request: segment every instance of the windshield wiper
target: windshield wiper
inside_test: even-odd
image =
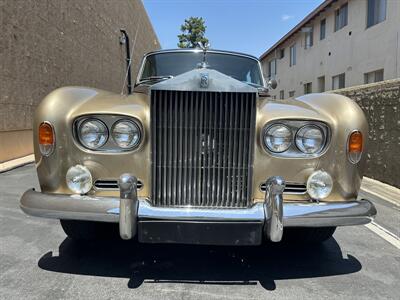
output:
[[[264,86],[254,83],[245,81],[242,81],[242,82],[247,84],[257,89],[258,90],[258,94],[261,96],[269,96],[268,91],[269,93],[269,89]]]
[[[245,83],[253,87],[258,88],[262,88],[263,86],[259,84],[254,83],[246,81],[242,81],[240,82]]]
[[[141,79],[138,83],[138,84],[149,83],[147,82],[158,81],[165,80],[173,78],[172,74],[167,76],[152,76]]]

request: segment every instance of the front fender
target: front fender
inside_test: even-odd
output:
[[[89,168],[94,178],[101,179],[109,179],[118,178],[123,173],[134,173],[142,182],[150,182],[150,163],[149,132],[149,108],[147,95],[143,94],[121,95],[95,89],[80,87],[65,87],[54,91],[44,98],[36,111],[34,121],[34,146],[37,171],[42,192],[62,194],[67,194],[71,193],[66,184],[65,175],[69,167],[78,164],[82,164]],[[144,140],[141,147],[133,151],[118,153],[103,153],[87,150],[77,143],[73,134],[73,122],[77,117],[91,114],[104,114],[123,115],[136,118],[142,123],[144,131]],[[55,149],[51,157],[42,157],[38,147],[37,138],[39,124],[44,121],[48,121],[54,126],[56,141]],[[97,191],[93,190],[92,194],[105,196],[110,195],[117,195],[119,191]],[[148,196],[148,184],[145,184],[142,189],[138,191],[138,196]]]
[[[353,101],[345,96],[333,94],[309,94],[295,99],[278,101],[279,100],[262,99],[259,104],[257,120],[256,141],[254,160],[253,194],[256,199],[263,199],[264,193],[259,189],[259,185],[271,176],[282,176],[287,182],[306,183],[310,174],[316,170],[323,170],[330,173],[334,182],[333,193],[325,201],[344,201],[356,198],[361,184],[362,173],[365,162],[365,151],[368,134],[368,125],[364,114],[360,107]],[[331,134],[329,146],[321,156],[314,158],[287,158],[277,157],[265,151],[262,145],[262,131],[266,123],[283,119],[288,120],[314,120],[323,122],[330,127]],[[349,162],[346,151],[348,136],[354,129],[362,132],[364,139],[364,153],[361,161],[355,165]]]

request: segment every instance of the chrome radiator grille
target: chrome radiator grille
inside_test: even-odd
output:
[[[151,94],[151,133],[152,155],[152,203],[157,206],[233,207],[246,207],[250,205],[252,170],[252,161],[254,140],[256,101],[256,94],[250,93],[166,91],[154,90]]]

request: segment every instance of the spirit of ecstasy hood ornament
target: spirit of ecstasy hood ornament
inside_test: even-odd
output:
[[[209,66],[207,60],[207,52],[210,46],[210,44],[209,43],[203,44],[202,42],[198,42],[197,44],[199,48],[203,50],[203,61],[200,63],[198,65],[199,68],[208,68]]]
[[[205,44],[205,46],[202,42],[198,42],[198,46],[203,50],[203,60],[202,62],[198,64],[198,68],[203,69],[205,69],[209,67],[207,60],[207,51],[209,48],[209,43]],[[200,73],[200,88],[208,88],[209,84],[209,73]]]

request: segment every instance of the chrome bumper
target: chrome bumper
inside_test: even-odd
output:
[[[130,239],[137,234],[140,242],[170,242],[209,243],[234,244],[261,244],[263,236],[272,241],[280,241],[282,236],[284,227],[317,227],[359,225],[369,223],[377,213],[373,204],[367,200],[363,200],[347,202],[293,203],[283,203],[282,194],[284,183],[279,177],[274,177],[268,180],[266,198],[264,203],[256,203],[251,208],[237,209],[180,208],[172,207],[168,208],[152,206],[146,199],[136,198],[136,178],[123,175],[120,180],[120,198],[54,194],[48,194],[29,190],[24,193],[20,201],[20,207],[26,214],[39,217],[61,219],[80,220],[119,223],[120,229],[120,234],[123,239]],[[209,235],[219,234],[223,235],[209,239]],[[222,236],[229,232],[228,236]]]

